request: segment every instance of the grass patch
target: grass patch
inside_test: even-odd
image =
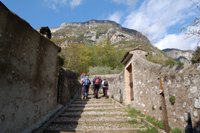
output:
[[[133,108],[129,107],[126,109],[128,113],[131,117],[132,119],[133,117],[133,119],[138,117],[139,116],[143,117],[145,120],[154,125],[157,127],[161,128],[159,129],[164,129],[164,125],[163,122],[158,120],[153,117],[149,116],[146,116],[139,111]],[[152,131],[150,130],[154,131],[155,130],[151,128],[147,130]],[[151,133],[150,131],[149,133]],[[154,133],[153,131],[152,133]]]
[[[133,108],[129,107],[126,109],[126,110],[131,117],[132,118],[136,118],[138,116],[142,116],[142,117],[146,116],[139,111]]]
[[[139,122],[135,119],[133,119],[128,122],[131,124],[137,124]]]
[[[150,127],[144,131],[140,131],[139,133],[158,133],[158,130],[157,129],[153,127]]]
[[[146,118],[145,119],[149,122],[158,127],[162,129],[164,129],[164,126],[163,122],[156,119],[155,118],[150,116],[146,116]]]
[[[180,129],[178,128],[174,128],[170,131],[173,133],[182,133],[184,132]]]

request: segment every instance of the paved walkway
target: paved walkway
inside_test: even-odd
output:
[[[68,133],[72,132],[85,133],[134,133],[143,130],[145,130],[146,125],[140,120],[135,119],[131,119],[123,106],[115,101],[111,99],[107,99],[100,94],[100,98],[98,99],[93,98],[93,95],[89,95],[88,99],[84,100],[79,98],[75,99],[64,112],[55,119],[44,131],[44,133]]]

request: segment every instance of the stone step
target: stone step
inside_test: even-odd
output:
[[[78,117],[59,117],[54,120],[53,123],[81,123],[88,122],[86,123],[95,122],[118,122],[116,123],[123,122],[139,123],[141,123],[141,120],[135,119],[133,119],[129,117],[125,116],[121,116],[116,118],[117,117],[109,117],[103,116],[101,117],[80,117],[82,118]]]
[[[72,104],[90,104],[94,103],[92,104],[97,103],[97,104],[100,103],[105,103],[103,104],[107,103],[105,104],[110,103],[112,103],[112,101],[108,100],[103,101],[105,100],[75,100],[77,101],[73,101]]]
[[[97,99],[93,98],[85,99],[79,98],[81,99],[75,99],[74,102],[80,102],[80,101],[84,102],[82,101],[87,102],[112,102],[112,100],[108,98],[108,99],[101,98]]]
[[[125,108],[119,107],[102,107],[104,108],[100,107],[70,107],[72,108],[68,108],[64,111],[69,112],[84,111],[116,111],[114,110],[121,111],[125,111]]]
[[[73,132],[80,133],[137,133],[143,131],[147,130],[145,129],[147,128],[127,128],[119,129],[115,128],[117,129],[68,129],[64,131],[65,130],[46,130],[42,133],[75,133]]]
[[[95,130],[105,130],[122,129],[120,130],[125,129],[135,129],[135,127],[142,128],[144,128],[144,124],[136,124],[134,128],[131,124],[127,123],[109,123],[103,122],[105,123],[100,122],[102,123],[80,123],[82,124],[77,123],[73,124],[75,123],[66,123],[68,124],[62,123],[63,124],[59,123],[58,124],[53,123],[45,130],[51,130],[64,131],[75,130],[77,129],[82,130],[86,130],[90,129]]]
[[[42,133],[75,133],[73,132],[80,133],[137,133],[143,131],[147,130],[145,129],[147,128],[127,128],[119,129],[115,128],[117,129],[75,129],[59,130],[46,130]]]
[[[103,96],[98,99],[93,98],[93,95],[89,95],[89,99],[84,100],[80,98],[74,100],[63,113],[58,116],[45,130],[44,133],[70,133],[74,132],[81,133],[135,133],[140,131],[144,131],[148,126],[143,122],[139,119],[132,119],[125,110],[125,107],[121,106],[119,103],[115,102],[111,99],[105,99]]]
[[[78,117],[87,116],[95,116],[93,117],[97,116],[95,117],[99,116],[97,117],[106,116],[114,116],[119,115],[124,116],[128,116],[128,113],[119,111],[112,112],[108,112],[94,111],[84,112],[81,111],[77,112],[65,112],[59,116],[62,116],[60,117],[65,116],[70,116],[68,117],[72,116],[71,117],[77,116],[75,117],[80,116]]]
[[[69,107],[119,107],[119,105],[117,105],[110,103],[111,104],[107,103],[107,104],[100,103],[98,104],[70,104]]]
[[[108,115],[97,115],[99,114],[91,115],[65,115],[61,114],[58,118],[63,117],[63,119],[68,118],[73,118],[71,119],[75,118],[74,119],[80,118],[78,119],[88,119],[86,120],[95,119],[103,119],[104,117],[116,119],[126,119],[124,118],[130,119],[129,115],[112,115],[114,114]]]
[[[51,123],[52,124],[67,124],[65,125],[70,124],[76,124],[81,125],[79,124],[83,125],[81,124],[87,124],[85,123],[90,124],[98,124],[96,123],[100,124],[101,122],[101,124],[106,123],[113,124],[111,123],[115,124],[120,123],[120,124],[125,123],[129,123],[129,121],[123,120],[114,120],[116,121],[109,120],[105,121],[91,120],[84,120],[86,121],[82,120],[77,120],[79,121],[73,120],[56,120]]]

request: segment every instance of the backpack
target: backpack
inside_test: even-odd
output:
[[[86,78],[86,80],[85,78],[83,84],[87,86],[89,86],[91,84],[90,80]]]
[[[101,83],[101,79],[99,78],[98,77],[95,81],[95,85],[96,83],[97,85]]]
[[[104,86],[108,86],[108,81],[105,80],[104,82]]]

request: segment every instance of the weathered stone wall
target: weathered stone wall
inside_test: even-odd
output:
[[[161,107],[160,100],[160,93],[159,82],[158,77],[159,79],[159,74],[161,67],[161,66],[147,61],[146,59],[141,57],[141,53],[138,53],[138,51],[135,51],[131,54],[133,54],[132,61],[131,60],[132,66],[132,70],[133,90],[133,100],[131,101],[131,105],[136,108],[140,110],[145,114],[147,114],[155,117],[161,120],[161,114],[160,105]]]
[[[108,95],[109,95],[114,99],[121,103],[123,103],[124,89],[123,90],[124,86],[124,78],[123,74],[124,74],[123,72],[117,75],[113,75],[112,77],[114,78],[109,78],[109,77],[107,78],[109,82],[109,86]]]
[[[4,133],[5,132],[9,133],[26,132],[30,131],[31,127],[41,119],[47,114],[53,111],[57,108],[57,88],[56,90],[57,82],[57,59],[58,47],[48,39],[42,36],[36,31],[26,22],[20,18],[16,15],[12,13],[0,2],[0,132]]]
[[[193,125],[196,126],[200,119],[200,86],[200,66],[196,65],[192,65],[187,68],[180,70],[181,69],[171,68],[161,67],[161,66],[150,62],[145,59],[145,57],[135,51],[133,53],[132,62],[133,70],[132,74],[133,80],[133,91],[134,99],[132,102],[132,106],[140,110],[144,113],[155,117],[160,120],[162,119],[162,115],[160,93],[160,84],[158,78],[163,78],[163,87],[165,91],[165,98],[167,107],[169,123],[170,127],[178,127],[184,129],[187,123],[185,122],[184,117],[185,113],[190,112],[192,117]],[[173,106],[169,100],[170,96],[175,96],[176,100]]]
[[[70,103],[70,100],[74,98],[74,97],[79,95],[81,91],[81,85],[79,81],[78,80],[78,76],[80,76],[76,73],[68,70],[60,69],[59,73],[58,86],[59,90],[58,95],[58,102],[64,105],[68,103],[69,101]]]
[[[200,64],[195,64],[197,65],[192,65],[187,68],[183,69],[179,71],[172,70],[167,72],[164,77],[163,75],[164,81],[164,87],[166,91],[166,98],[168,113],[169,120],[170,122],[170,126],[175,127],[186,127],[186,123],[184,119],[184,114],[188,113],[187,112],[191,113],[192,120],[194,128],[195,126],[198,133],[199,131],[200,133]],[[173,105],[170,103],[169,99],[171,96],[175,96],[176,100],[175,99],[175,104]],[[199,129],[196,128],[198,127]]]
[[[143,113],[154,117],[160,120],[162,119],[162,115],[160,91],[160,85],[159,78],[162,78],[165,97],[169,122],[170,127],[178,127],[184,129],[186,126],[187,122],[185,122],[184,117],[185,113],[190,112],[192,117],[193,126],[196,127],[200,120],[200,65],[192,65],[187,68],[182,69],[178,70],[174,68],[163,67],[157,64],[152,63],[146,60],[146,53],[137,50],[132,52],[133,55],[130,61],[125,67],[124,74],[127,67],[132,65],[132,83],[133,88],[132,95],[133,96],[129,104],[133,107],[139,110]],[[112,80],[110,82],[110,87],[109,93],[115,96],[113,98],[118,97],[119,93],[117,92],[123,92],[123,103],[127,104],[126,99],[130,97],[130,91],[127,90],[126,86],[126,82],[122,81],[128,78],[123,75],[128,76],[125,74],[118,75],[112,76]],[[169,100],[170,96],[175,96],[176,100],[174,105],[171,104]],[[120,98],[115,98],[118,100]]]

